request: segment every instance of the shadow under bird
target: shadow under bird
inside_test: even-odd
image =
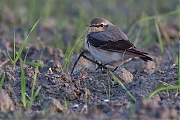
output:
[[[103,68],[108,69],[112,71],[116,70],[116,69],[124,63],[129,61],[134,57],[138,57],[147,62],[149,61],[153,61],[151,57],[147,55],[149,54],[148,53],[138,50],[128,39],[128,38],[124,32],[118,27],[114,25],[110,22],[107,20],[103,18],[94,18],[89,25],[85,25],[89,27],[89,32],[85,39],[85,45],[87,49],[97,61],[92,60],[85,56],[84,52],[81,53],[75,63],[71,73],[73,73],[74,68],[76,65],[80,57],[83,57],[88,60],[98,65],[98,68],[96,69]]]

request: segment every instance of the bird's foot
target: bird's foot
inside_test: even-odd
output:
[[[99,63],[97,62],[98,67],[97,67],[95,71],[97,71],[99,69],[104,70],[102,69],[107,69],[106,65],[108,64],[104,64],[104,65],[101,63]]]

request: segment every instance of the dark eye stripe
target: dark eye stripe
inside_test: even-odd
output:
[[[94,26],[96,27],[104,27],[104,25],[102,24],[98,25]]]

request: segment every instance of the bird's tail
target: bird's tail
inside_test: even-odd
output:
[[[134,53],[134,55],[139,57],[146,62],[150,61],[154,61],[153,60],[149,55],[148,57],[148,53],[140,51],[136,49],[132,49],[134,50],[130,49],[127,51],[131,51],[129,52]]]
[[[142,55],[144,56],[139,57],[146,62],[151,61],[152,61],[154,60],[150,57],[146,55]]]

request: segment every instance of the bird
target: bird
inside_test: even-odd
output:
[[[103,18],[101,18],[97,17],[99,18],[95,18],[90,22],[91,23],[85,26],[89,27],[89,31],[85,38],[85,45],[87,49],[98,62],[93,62],[98,64],[98,68],[106,68],[112,71],[114,71],[120,66],[126,62],[130,61],[132,58],[137,57],[138,57],[146,62],[150,61],[154,61],[153,60],[149,55],[148,53],[141,51],[134,46],[130,41],[125,33],[117,26],[116,26],[107,20]],[[84,56],[84,57],[88,58],[85,56]],[[100,62],[101,64],[98,63]]]

